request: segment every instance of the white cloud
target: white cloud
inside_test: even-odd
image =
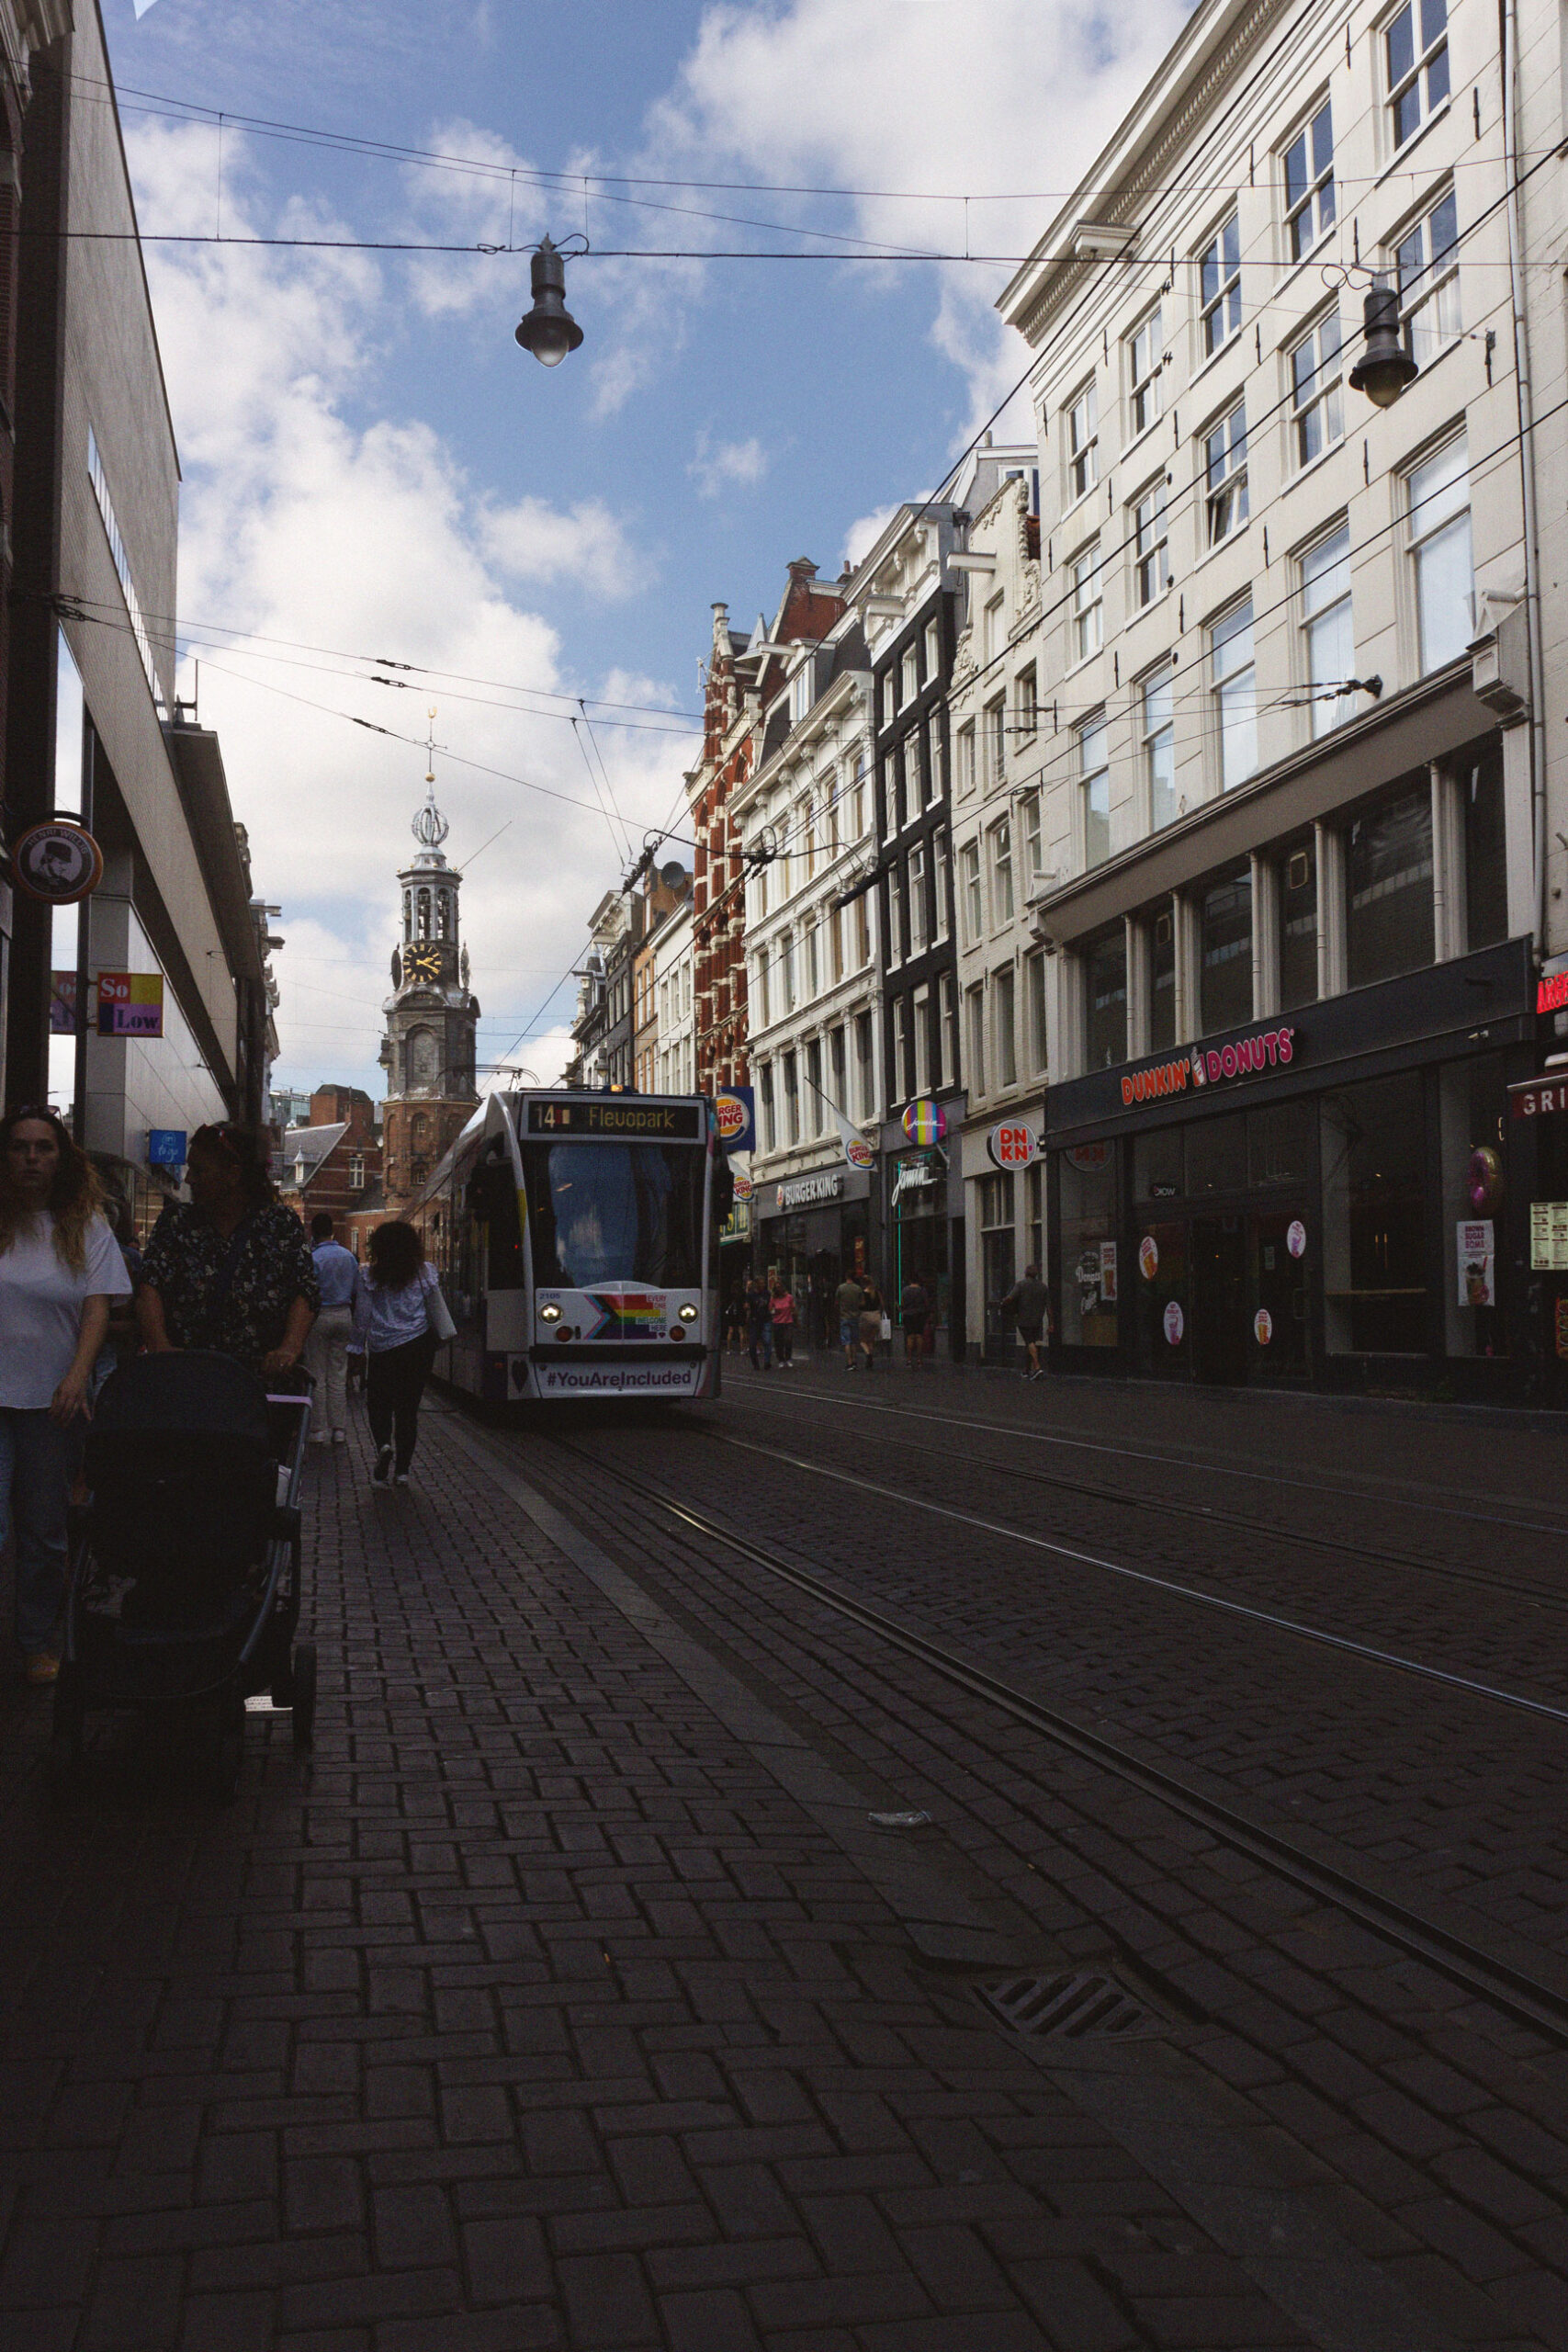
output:
[[[846,533],[840,560],[842,567],[857,567],[867,554],[897,511],[897,505],[889,503],[860,517],[851,524]]]
[[[437,786],[460,854],[505,826],[464,888],[464,925],[486,1020],[514,1016],[511,1028],[480,1031],[480,1060],[495,1060],[583,948],[582,922],[621,865],[569,724],[525,707],[547,692],[572,696],[604,683],[574,674],[548,614],[514,600],[513,584],[583,586],[603,596],[648,571],[617,516],[595,499],[563,512],[535,499],[507,508],[489,503],[429,424],[389,411],[380,384],[386,319],[398,316],[383,266],[366,255],[150,246],[147,260],[183,465],[180,611],[201,650],[201,718],[219,730],[236,814],[248,825],[257,891],[282,905],[280,1078],[303,1083],[333,1076],[379,1091],[374,1058],[386,962],[395,935],[395,870],[411,850],[406,826],[423,797],[427,704],[436,704]],[[163,229],[210,223],[211,142],[205,133],[155,124],[130,141],[142,219]],[[597,736],[632,837],[667,813],[692,742],[687,735],[621,730],[605,722]],[[226,223],[234,230],[273,226],[237,140],[226,145]],[[367,655],[425,665],[401,692],[369,684]],[[552,1077],[565,1057],[558,1036],[520,1049]],[[230,641],[209,625],[221,620],[258,633]],[[546,1018],[552,1028],[570,1001],[570,987]]]
[[[755,435],[741,441],[716,444],[705,430],[698,435],[695,456],[686,469],[701,497],[710,500],[717,499],[729,490],[754,487],[765,477],[770,460],[761,440]]]

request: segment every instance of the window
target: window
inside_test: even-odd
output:
[[[984,927],[979,846],[977,840],[972,839],[964,843],[960,853],[964,917],[966,944],[975,944],[984,936]]]
[[[1328,733],[1349,714],[1352,697],[1344,694],[1326,694],[1329,687],[1341,686],[1355,676],[1356,662],[1352,619],[1348,525],[1345,522],[1301,558],[1303,654],[1314,738]]]
[[[805,1073],[807,1095],[805,1109],[807,1132],[812,1134],[819,1132],[824,1123],[821,1089],[822,1069],[821,1040],[814,1038],[807,1043],[805,1051]]]
[[[1343,422],[1341,330],[1337,311],[1326,313],[1290,352],[1292,452],[1297,469],[1304,468],[1342,437]]]
[[[1258,752],[1252,605],[1250,596],[1214,624],[1210,630],[1212,678],[1219,750],[1221,790],[1228,790],[1252,775],[1258,766]]]
[[[848,1112],[845,1029],[840,1025],[832,1030],[829,1035],[829,1080],[834,1109]]]
[[[1045,984],[1045,956],[1042,953],[1030,956],[1025,966],[1026,1007],[1029,1028],[1028,1047],[1032,1068],[1038,1073],[1047,1069],[1047,1019]]]
[[[818,934],[818,925],[813,922],[805,926],[802,937],[802,965],[804,979],[804,1001],[808,1003],[814,1001],[819,992]]]
[[[1082,806],[1085,870],[1103,863],[1110,856],[1109,760],[1107,725],[1103,715],[1084,724],[1078,730],[1077,739],[1080,802]]]
[[[1038,1159],[1025,1172],[1026,1263],[1040,1267],[1044,1265],[1044,1166]]]
[[[1280,935],[1280,1010],[1285,1012],[1316,1001],[1318,994],[1317,946],[1318,933],[1315,838],[1311,832],[1284,847],[1277,865]]]
[[[1150,937],[1149,1046],[1152,1052],[1160,1052],[1175,1044],[1175,928],[1173,910],[1168,907],[1155,914]]]
[[[1090,1071],[1113,1066],[1127,1059],[1126,938],[1124,925],[1120,922],[1089,944],[1084,956],[1086,996],[1086,1069]]]
[[[927,797],[923,732],[916,728],[904,740],[905,805],[911,820],[924,805]]]
[[[976,730],[971,723],[960,729],[957,736],[957,760],[958,789],[961,797],[973,792],[976,782]]]
[[[1383,30],[1391,143],[1395,150],[1404,145],[1450,94],[1446,0],[1408,0]]]
[[[946,941],[949,932],[949,917],[948,910],[950,886],[948,838],[944,831],[936,834],[933,843],[933,892],[934,901],[933,939],[939,942]]]
[[[784,1116],[784,1143],[795,1146],[800,1139],[800,1109],[796,1058],[795,1052],[788,1052],[782,1057],[781,1065]]]
[[[1026,888],[1037,882],[1043,870],[1042,796],[1037,790],[1021,797],[1019,804],[1019,816],[1022,837]]]
[[[764,917],[768,910],[769,888],[768,881],[769,867],[764,864],[759,866],[753,878],[752,886],[754,915],[759,919]]]
[[[1325,101],[1286,151],[1283,161],[1288,248],[1292,261],[1301,260],[1336,221],[1336,208],[1333,164],[1334,147],[1330,104]]]
[[[900,819],[898,804],[898,774],[896,754],[890,750],[886,756],[885,769],[886,838],[891,842],[900,830]]]
[[[969,1021],[968,1085],[976,1095],[984,1096],[986,1090],[985,1014],[984,989],[976,986],[967,992]]]
[[[777,1148],[778,1135],[773,1123],[773,1065],[765,1061],[757,1074],[757,1102],[762,1115],[762,1150],[771,1152]]]
[[[941,671],[941,625],[939,620],[933,618],[926,625],[923,642],[924,646],[925,683],[928,686],[939,678]]]
[[[1457,201],[1451,189],[1396,243],[1395,264],[1402,322],[1406,346],[1419,367],[1425,368],[1461,333],[1458,257]]]
[[[1206,357],[1218,350],[1241,325],[1241,302],[1238,218],[1233,212],[1201,256],[1200,266],[1200,296],[1203,353]]]
[[[1015,910],[1010,820],[1004,819],[993,828],[989,836],[993,922],[998,926],[1012,922]]]
[[[795,940],[787,930],[781,935],[775,962],[779,978],[779,999],[776,1018],[782,1021],[785,1014],[795,1012]]]
[[[926,951],[929,942],[928,904],[926,888],[926,854],[923,845],[911,849],[908,864],[908,910],[911,956],[919,956]]]
[[[1096,387],[1092,379],[1071,403],[1067,411],[1066,446],[1070,503],[1084,495],[1098,479],[1098,428]]]
[[[939,1038],[941,1057],[940,1083],[945,1089],[956,1085],[958,1078],[958,1017],[955,985],[953,973],[949,971],[942,973],[939,981],[940,1016]]]
[[[1174,762],[1173,683],[1168,664],[1162,664],[1159,670],[1143,681],[1140,690],[1141,736],[1144,771],[1148,797],[1150,831],[1158,831],[1175,820],[1176,808]]]
[[[1241,402],[1206,434],[1204,441],[1207,537],[1210,547],[1218,545],[1248,519],[1245,401]]]
[[[1472,583],[1466,441],[1462,434],[1411,471],[1406,479],[1408,540],[1413,572],[1420,670],[1424,675],[1463,652],[1473,633],[1472,605]]]
[[[814,662],[809,655],[792,675],[790,685],[789,717],[792,725],[799,723],[808,713],[813,700]]]
[[[852,904],[855,968],[862,968],[869,961],[871,951],[869,904],[869,893],[862,893]]]
[[[1017,1353],[1011,1328],[1000,1312],[1000,1302],[1011,1289],[1016,1277],[1014,1216],[1014,1176],[1010,1170],[982,1176],[977,1185],[984,1307],[987,1338],[1000,1339],[1010,1357]]]
[[[865,772],[865,755],[860,752],[855,758],[852,778],[846,767],[844,789],[847,795],[846,837],[852,841],[858,840],[864,830],[865,819],[863,782]]]
[[[752,992],[759,1028],[766,1028],[771,1023],[769,978],[769,959],[766,950],[760,950],[755,961]]]
[[[855,1016],[854,1032],[857,1098],[855,1114],[863,1120],[874,1116],[879,1107],[875,1099],[874,1077],[874,1052],[872,1014],[863,1012]]]
[[[1037,730],[1038,718],[1037,683],[1035,668],[1032,665],[1020,673],[1016,682],[1015,699],[1016,717],[1015,723],[1017,734],[1021,741],[1032,737]]]
[[[1201,1035],[1245,1025],[1253,1017],[1251,873],[1249,865],[1203,891],[1199,909],[1200,943],[1199,1026]]]
[[[1100,546],[1097,540],[1072,562],[1070,569],[1074,661],[1081,661],[1100,649],[1103,637],[1103,606]]]
[[[1422,1073],[1411,1071],[1322,1097],[1321,1146],[1326,1351],[1332,1353],[1364,1351],[1417,1355],[1426,1351],[1428,1306],[1426,1216],[1427,1159]]]
[[[998,971],[995,977],[993,1023],[997,1051],[998,1082],[1003,1088],[1017,1084],[1018,1075],[1016,1038],[1016,978],[1013,967],[1008,967]]]
[[[1135,502],[1134,512],[1134,551],[1135,604],[1140,610],[1152,603],[1170,584],[1165,482],[1163,477]]]
[[[900,703],[906,706],[915,699],[919,692],[918,652],[916,646],[912,644],[905,650],[901,659],[900,673]]]
[[[907,1065],[908,1057],[908,1001],[901,996],[895,999],[892,1005],[892,1081],[894,1101],[907,1100],[912,1090]]]
[[[355,1153],[350,1155],[349,1170],[349,1185],[351,1190],[356,1191],[364,1189],[366,1179],[366,1160],[363,1153]]]
[[[982,637],[982,651],[984,660],[988,663],[998,651],[1002,639],[1004,597],[999,592],[988,601],[984,608]]]
[[[930,1091],[931,1077],[931,1008],[929,988],[915,990],[912,1007],[912,1025],[914,1054],[914,1092],[922,1097]]]
[[[896,865],[889,870],[887,881],[888,925],[887,958],[890,967],[901,962],[904,955],[903,880],[901,865]]]
[[[1346,835],[1348,985],[1353,989],[1432,964],[1435,955],[1431,789],[1424,774],[1355,819]]]
[[[986,747],[986,783],[988,788],[1001,783],[1005,776],[1006,707],[1004,698],[999,696],[987,707],[984,715]]]
[[[1158,307],[1143,322],[1128,340],[1128,374],[1132,433],[1134,438],[1146,430],[1160,415],[1160,377],[1162,356],[1162,319]]]
[[[849,910],[836,907],[826,919],[829,929],[830,981],[836,985],[843,978],[845,968],[845,934],[849,918]]]

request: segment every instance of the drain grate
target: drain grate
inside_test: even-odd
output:
[[[1021,1976],[975,1987],[985,2007],[1011,2030],[1039,2039],[1080,2040],[1103,2038],[1134,2039],[1160,2033],[1163,2023],[1111,1978],[1090,1971],[1048,1976]]]

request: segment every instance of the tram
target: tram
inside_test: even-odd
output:
[[[721,1380],[717,1227],[728,1211],[734,1184],[705,1097],[529,1091],[491,1095],[473,1114],[408,1213],[440,1273],[457,1334],[436,1351],[435,1375],[490,1403],[546,1403],[625,1396],[686,1402],[716,1396]]]

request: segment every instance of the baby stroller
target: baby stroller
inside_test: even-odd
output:
[[[312,1644],[293,1645],[300,1610],[300,1477],[310,1408],[308,1396],[268,1396],[249,1369],[224,1354],[190,1351],[133,1357],[110,1377],[98,1396],[85,1451],[88,1501],[73,1507],[65,1641],[55,1701],[56,1749],[73,1770],[80,1764],[89,1708],[179,1709],[206,1737],[220,1797],[232,1799],[241,1771],[247,1697],[269,1690],[275,1706],[291,1708],[294,1749],[312,1747],[317,1662]]]

